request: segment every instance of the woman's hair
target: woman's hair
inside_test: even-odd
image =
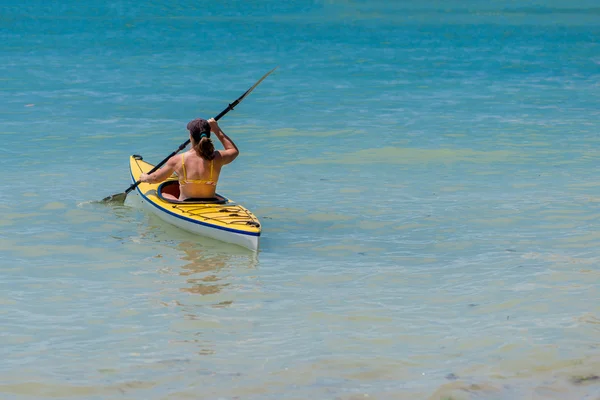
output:
[[[192,146],[198,155],[204,159],[209,160],[214,160],[214,146],[210,138],[210,125],[206,120],[198,118],[188,123],[187,128],[190,132],[193,141]]]
[[[203,134],[197,136],[203,136],[198,141],[194,134],[192,137],[194,140],[193,147],[197,154],[204,159],[209,160],[213,160],[215,156],[214,153],[214,146],[211,139]]]

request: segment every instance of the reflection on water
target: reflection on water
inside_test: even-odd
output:
[[[166,262],[171,266],[160,270],[172,278],[164,282],[166,287],[160,295],[169,296],[160,303],[175,313],[169,313],[170,317],[167,321],[169,327],[170,345],[176,346],[178,352],[182,352],[181,347],[185,347],[184,353],[190,355],[223,357],[223,353],[229,351],[223,345],[223,337],[238,337],[231,332],[246,331],[250,329],[244,309],[246,287],[255,285],[256,281],[255,271],[258,262],[255,252],[241,252],[237,254],[230,252],[220,252],[210,247],[206,247],[202,241],[183,240],[177,242],[173,249],[178,253],[174,258],[176,263]],[[240,303],[235,303],[238,298]]]
[[[184,269],[178,274],[188,277],[186,281],[191,286],[179,289],[182,291],[194,294],[207,295],[219,293],[223,288],[227,287],[230,283],[221,283],[222,279],[221,273],[229,264],[230,257],[225,255],[218,255],[207,253],[203,250],[190,242],[183,242],[178,245],[178,249],[182,250],[185,254],[181,259],[188,262],[180,268]]]
[[[178,273],[178,275],[186,278],[185,281],[189,286],[179,288],[181,292],[205,296],[210,295],[216,295],[221,293],[223,289],[231,285],[228,280],[231,274],[236,275],[245,271],[255,269],[258,262],[256,253],[237,254],[216,252],[211,249],[207,249],[198,244],[191,241],[183,241],[177,244],[176,248],[184,254],[179,258],[186,262]],[[221,300],[214,306],[227,306],[233,303],[231,300]]]

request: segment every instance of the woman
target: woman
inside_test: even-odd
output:
[[[159,183],[167,179],[175,172],[179,178],[179,196],[163,192],[163,198],[174,200],[185,200],[191,198],[214,198],[216,194],[216,187],[222,166],[231,163],[239,154],[239,150],[233,142],[221,129],[216,120],[212,118],[207,121],[199,118],[189,122],[187,128],[190,133],[191,149],[184,153],[171,157],[163,167],[151,174],[143,174],[139,177],[141,182],[154,183]],[[210,138],[211,130],[223,145],[224,150],[215,150]]]

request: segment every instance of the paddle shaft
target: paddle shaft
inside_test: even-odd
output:
[[[213,119],[218,120],[230,111],[236,106],[247,96],[269,75],[278,68],[275,67],[260,79],[249,89],[220,113]],[[127,188],[125,192],[106,197],[101,201],[105,203],[116,202],[120,202],[124,201],[128,193],[137,187],[142,182],[139,180]],[[155,166],[149,173],[150,175],[161,167],[172,157],[187,146],[190,142],[190,139],[188,139],[167,157]]]

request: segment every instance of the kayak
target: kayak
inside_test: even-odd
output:
[[[163,196],[166,192],[178,196],[179,190],[178,178],[174,175],[165,181],[157,184],[141,183],[135,188],[140,197],[144,208],[166,222],[191,233],[244,247],[253,251],[258,251],[261,225],[257,217],[247,209],[229,199],[217,194],[215,198],[203,199],[171,200]],[[131,155],[130,160],[130,170],[133,183],[138,181],[142,173],[149,173],[155,166],[145,161],[138,155]]]

